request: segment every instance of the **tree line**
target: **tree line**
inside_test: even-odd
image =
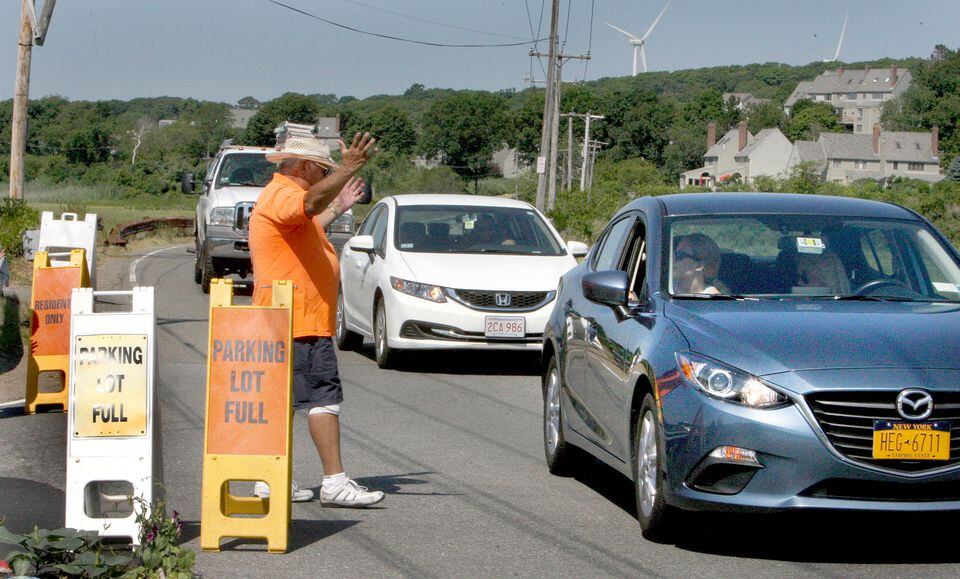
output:
[[[339,116],[343,133],[369,129],[380,138],[381,156],[371,171],[379,171],[387,179],[409,179],[415,157],[434,160],[447,168],[443,183],[456,178],[472,182],[498,173],[491,160],[494,152],[503,147],[515,148],[520,162],[534,162],[539,145],[545,91],[536,88],[492,92],[430,88],[415,84],[400,95],[378,95],[363,99],[322,93],[310,94],[287,93],[265,102],[246,96],[234,106],[256,110],[245,130],[233,129],[229,104],[168,97],[97,101],[71,101],[54,95],[29,102],[27,178],[52,182],[108,183],[132,194],[161,194],[175,192],[182,172],[202,172],[204,163],[227,137],[251,145],[274,145],[273,128],[282,121],[312,122],[319,116]],[[674,183],[678,173],[701,165],[706,146],[706,124],[717,122],[718,135],[745,119],[753,132],[765,127],[780,127],[790,139],[814,139],[820,131],[840,129],[831,106],[801,101],[790,116],[783,115],[783,102],[800,80],[808,80],[838,63],[813,63],[803,66],[770,63],[643,74],[562,86],[561,112],[596,112],[607,117],[592,126],[592,137],[605,143],[599,157],[609,163],[641,158],[656,169],[662,183]],[[886,128],[897,130],[924,130],[939,124],[944,167],[960,153],[960,52],[939,45],[928,59],[881,60],[843,65],[849,67],[897,65],[914,73],[913,86],[902,96],[888,103],[882,116]],[[11,101],[0,102],[0,179],[6,179],[9,148]],[[724,92],[749,92],[768,101],[744,112],[722,96]],[[177,121],[161,128],[159,120]],[[578,138],[583,128],[574,126]]]

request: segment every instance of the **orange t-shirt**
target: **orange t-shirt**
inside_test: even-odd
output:
[[[339,281],[339,264],[337,254],[316,217],[308,218],[305,213],[304,200],[307,191],[288,177],[277,173],[259,196],[249,221],[249,239],[255,286],[253,297],[253,305],[268,306],[272,304],[271,285],[274,280],[290,280],[294,283],[293,332],[294,338],[315,336],[328,337],[334,335]]]

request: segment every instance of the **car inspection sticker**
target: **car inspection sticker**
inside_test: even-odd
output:
[[[823,253],[825,246],[823,242],[820,238],[798,237],[797,240],[797,250],[799,253],[818,254]]]

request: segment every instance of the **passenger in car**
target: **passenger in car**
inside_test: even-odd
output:
[[[426,226],[420,222],[406,222],[400,224],[399,237],[401,248],[423,248],[427,240]]]
[[[851,292],[850,284],[846,271],[839,257],[833,252],[826,250],[819,254],[797,254],[796,286],[800,288],[819,288],[832,295],[847,295]]]
[[[675,247],[673,257],[673,293],[684,294],[718,294],[727,292],[727,287],[717,279],[720,262],[720,248],[713,239],[703,233],[694,233],[674,238]]]
[[[480,214],[474,226],[473,236],[473,240],[476,245],[484,246],[495,245],[516,245],[515,240],[508,238],[499,231],[496,225],[494,218],[488,214]]]

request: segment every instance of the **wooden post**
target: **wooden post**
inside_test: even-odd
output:
[[[9,173],[9,179],[10,183],[9,196],[15,199],[23,198],[24,174],[24,157],[26,142],[27,122],[26,124],[28,100],[31,57],[33,34],[29,16],[28,0],[22,0],[21,13],[21,24],[19,40],[18,62],[13,103],[13,112],[11,132],[11,149]]]
[[[550,147],[552,143],[552,134],[555,92],[555,81],[557,46],[557,30],[559,15],[559,0],[553,0],[551,12],[551,30],[549,42],[547,75],[546,84],[546,95],[539,155],[545,158],[547,166],[544,172],[538,175],[538,186],[535,202],[537,210],[544,211],[548,186],[547,181],[549,177]]]

